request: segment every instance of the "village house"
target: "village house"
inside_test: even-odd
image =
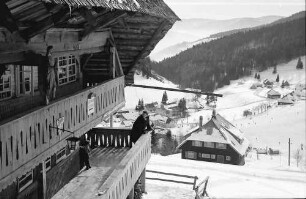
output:
[[[150,112],[155,112],[158,105],[158,103],[156,102],[151,102],[153,103],[145,104],[145,110],[149,111]]]
[[[141,178],[143,191],[145,184],[144,172],[151,153],[150,135],[142,135],[131,149],[130,128],[113,128],[113,115],[125,105],[124,90],[126,83],[133,83],[136,65],[149,54],[170,29],[176,21],[180,20],[170,8],[161,0],[149,1],[144,0],[114,1],[100,0],[6,0],[0,2],[0,170],[0,199],[29,199],[72,198],[77,199],[102,197],[110,199],[133,198],[135,183]],[[88,139],[92,149],[90,158],[92,169],[81,171],[78,139]],[[95,128],[104,120],[109,120],[109,128]],[[57,88],[51,91],[47,88]]]
[[[278,92],[272,89],[267,92],[267,97],[271,99],[279,99],[281,96],[282,95]]]
[[[306,85],[304,84],[297,84],[295,87],[295,91],[296,95],[302,99],[304,99],[305,101],[306,97]]]
[[[294,104],[296,100],[295,94],[296,93],[292,92],[288,94],[287,94],[280,99],[278,101],[278,105],[290,105]]]
[[[272,88],[274,83],[272,82],[274,81],[270,81],[267,79],[266,78],[263,82],[264,86],[268,88]]]
[[[212,117],[206,124],[202,125],[202,117],[200,117],[200,125],[196,128],[186,135],[186,138],[177,148],[181,150],[181,155],[182,159],[189,159],[221,163],[228,164],[243,165],[247,150],[249,146],[249,142],[244,136],[240,130],[221,116],[213,111]]]
[[[259,82],[256,82],[252,84],[250,88],[251,89],[258,89],[256,88],[261,87],[262,89],[263,85]]]

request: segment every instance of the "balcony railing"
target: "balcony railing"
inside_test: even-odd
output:
[[[133,187],[136,181],[137,181],[149,160],[151,155],[151,137],[150,132],[141,136],[134,146],[130,149],[130,129],[98,128],[93,128],[88,134],[91,145],[95,147],[90,153],[90,157],[91,169],[87,171],[82,172],[72,180],[57,193],[55,195],[52,199],[70,198],[78,199],[89,198],[112,199],[126,199]]]
[[[142,172],[145,168],[150,158],[151,154],[151,137],[150,132],[141,136],[136,143],[128,152],[124,158],[119,163],[111,174],[99,189],[97,195],[100,195],[102,199],[125,199],[129,194]],[[113,138],[118,138],[118,136],[114,134]],[[119,143],[120,146],[120,140]]]
[[[49,105],[29,113],[25,115],[5,123],[5,122],[0,123],[0,188],[3,189],[18,177],[22,175],[27,171],[35,167],[44,160],[52,155],[62,148],[66,146],[66,139],[73,135],[67,132],[62,132],[48,127],[56,127],[58,118],[64,118],[63,129],[73,131],[75,136],[79,137],[101,122],[103,117],[124,106],[125,101],[124,94],[124,77],[120,77],[115,79],[87,89],[76,94],[56,101]]]

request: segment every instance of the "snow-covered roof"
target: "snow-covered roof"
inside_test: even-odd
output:
[[[269,90],[267,94],[269,95],[273,95],[271,96],[276,95],[282,95],[280,93],[272,89],[270,91]]]
[[[244,136],[243,133],[219,114],[216,114],[216,116],[211,118],[206,124],[201,127],[198,127],[188,134],[189,135],[177,148],[181,149],[180,148],[188,141],[195,141],[212,142],[228,144],[236,151],[241,155],[244,155],[250,143],[249,142]]]
[[[262,82],[266,85],[273,85],[273,81],[271,81],[267,79],[266,79]]]
[[[292,93],[294,92],[290,93],[284,96],[282,99],[278,100],[278,103],[287,104],[293,104],[294,103],[296,99],[294,93]]]
[[[158,121],[159,120],[165,122],[167,121],[167,117],[159,115],[160,114],[154,114],[156,115],[151,115],[150,118],[151,121]]]
[[[131,112],[127,113],[122,113],[123,117],[127,120],[136,120],[137,118],[140,114],[137,112]]]

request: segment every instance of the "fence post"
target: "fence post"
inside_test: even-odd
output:
[[[142,193],[146,193],[145,185],[146,181],[145,178],[146,180],[146,168],[144,168],[144,171],[143,169],[142,173],[140,177],[141,179],[141,183]]]
[[[193,190],[195,190],[196,184],[196,182],[198,178],[196,175],[194,178]]]

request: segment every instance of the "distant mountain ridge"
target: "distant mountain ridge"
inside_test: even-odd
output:
[[[156,48],[151,54],[150,56],[152,60],[159,61],[167,57],[171,57],[185,49],[192,47],[194,42],[196,43],[201,43],[201,41],[197,42],[195,41],[202,40],[205,42],[214,38],[209,38],[209,36],[217,33],[237,29],[248,28],[270,23],[280,19],[284,17],[278,16],[264,16],[266,17],[252,18],[237,18],[224,20],[204,19],[182,19],[182,21],[175,23],[173,27],[168,33],[163,40],[162,39]]]
[[[246,31],[254,29],[261,28],[265,26],[269,26],[277,24],[282,23],[288,22],[299,18],[305,17],[305,12],[302,11],[302,12],[297,13],[292,15],[288,17],[279,19],[271,23],[262,25],[249,28],[235,29],[218,33],[210,35],[209,37],[213,38],[217,38],[221,37],[226,36],[237,33],[238,32]]]
[[[266,69],[279,63],[283,63],[305,54],[305,11],[280,20],[268,25],[252,28],[222,37],[213,40],[209,42],[196,45],[172,57],[159,62],[152,62],[152,69],[172,81],[179,84],[184,87],[199,88],[205,91],[211,91],[218,87],[229,84],[230,80],[236,79],[246,75],[250,75],[253,70],[261,71]]]

